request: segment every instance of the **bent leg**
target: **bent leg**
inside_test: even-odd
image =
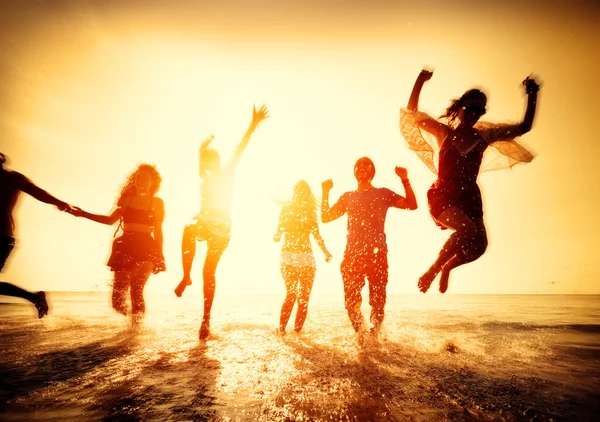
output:
[[[472,240],[477,236],[478,229],[474,221],[463,211],[457,207],[450,207],[440,214],[437,220],[446,227],[454,231],[454,233],[448,239],[442,248],[436,260],[423,276],[419,280],[418,287],[424,293],[428,290],[433,281],[446,263],[457,254],[467,247]]]
[[[181,297],[186,287],[192,284],[191,277],[191,270],[196,251],[196,237],[199,233],[200,229],[198,223],[194,224],[191,224],[185,227],[182,236],[182,256],[183,278],[175,290],[175,294],[179,297]]]
[[[298,280],[298,275],[295,267],[286,265],[281,266],[281,273],[285,283],[286,291],[286,295],[280,313],[280,324],[279,329],[281,333],[285,333],[285,330],[293,309],[294,304],[297,300]]]
[[[200,331],[200,339],[206,339],[210,333],[210,316],[216,288],[216,272],[218,264],[229,242],[229,238],[212,238],[208,240],[208,249],[204,265],[203,274],[204,311],[203,319]]]
[[[131,284],[130,291],[132,310],[132,322],[135,327],[143,319],[145,312],[144,287],[153,269],[153,263],[148,261],[143,262],[138,262],[131,274]]]
[[[385,314],[385,307],[387,296],[388,270],[387,251],[380,250],[373,259],[373,265],[368,269],[369,295],[369,301],[371,308],[370,321],[372,325],[372,331],[379,332],[383,322]]]
[[[299,276],[300,286],[299,284],[298,304],[295,321],[294,332],[301,332],[307,316],[308,306],[310,296],[314,282],[316,271],[315,267],[306,266],[304,267],[300,267]]]
[[[459,266],[476,260],[484,254],[488,245],[487,235],[483,219],[474,220],[476,227],[477,225],[478,232],[474,239],[470,243],[470,244],[455,255],[445,264],[441,271],[440,282],[439,291],[444,294],[447,290],[449,282],[450,271]]]
[[[114,310],[126,317],[127,313],[126,297],[129,286],[131,276],[129,271],[120,270],[122,271],[114,271],[114,277],[112,295],[112,306]]]
[[[365,275],[360,260],[355,257],[347,257],[345,256],[341,265],[341,270],[343,282],[345,301],[345,305],[350,320],[354,329],[358,334],[364,326],[364,318],[361,312],[361,306],[362,302],[361,291],[365,284]]]
[[[22,298],[34,304],[38,312],[38,318],[42,318],[44,316],[48,313],[49,307],[47,303],[46,298],[45,292],[41,291],[36,293],[30,292],[15,285],[10,283],[4,282],[0,282],[0,295],[16,297]]]

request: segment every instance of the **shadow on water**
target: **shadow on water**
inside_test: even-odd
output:
[[[462,357],[460,349],[450,347],[440,351],[437,356],[426,355],[402,344],[386,341],[361,348],[356,357],[331,345],[315,343],[308,338],[283,340],[299,356],[295,364],[302,374],[291,380],[263,406],[262,417],[266,420],[286,418],[290,420],[299,419],[378,421],[423,420],[532,420],[537,421],[596,420],[600,407],[599,394],[587,389],[572,391],[561,383],[538,377],[534,374],[526,375],[494,370],[472,359]]]
[[[134,345],[131,341],[131,336],[127,333],[121,333],[111,338],[84,344],[73,348],[58,350],[40,354],[25,362],[11,363],[5,363],[0,366],[0,379],[2,379],[2,387],[0,391],[0,413],[13,406],[11,403],[22,397],[55,383],[65,382],[82,376],[110,360],[128,353]],[[36,341],[40,341],[43,337],[37,335]]]
[[[221,368],[219,362],[206,356],[206,345],[200,345],[189,350],[186,359],[180,360],[180,353],[163,353],[152,364],[142,367],[134,376],[112,383],[106,388],[95,394],[94,403],[88,407],[88,412],[96,419],[104,421],[121,421],[164,420],[167,414],[170,420],[183,420],[206,421],[213,420],[217,417],[220,404],[215,391],[215,383]]]

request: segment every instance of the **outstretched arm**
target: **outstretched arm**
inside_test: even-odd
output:
[[[102,224],[111,225],[120,219],[122,215],[122,209],[119,207],[113,211],[110,215],[106,215],[94,214],[85,211],[78,207],[72,207],[70,213],[78,217],[82,217]]]
[[[44,203],[51,204],[55,206],[62,211],[66,211],[70,209],[70,205],[58,199],[36,185],[30,180],[23,176],[23,184],[21,190],[25,192],[34,198]]]
[[[412,210],[416,210],[418,206],[414,192],[410,184],[407,173],[406,169],[402,167],[396,167],[395,171],[402,181],[405,191],[406,197],[400,197],[394,205],[394,207],[399,208]]]
[[[234,152],[233,161],[236,162],[239,160],[249,141],[254,131],[258,126],[260,122],[269,117],[267,108],[263,105],[258,111],[253,106],[253,116],[252,121],[240,143]]]
[[[333,182],[330,178],[322,183],[322,190],[321,213],[321,219],[323,223],[327,223],[332,221],[342,216],[346,211],[345,205],[341,197],[334,206],[330,208],[329,203],[329,193],[333,186]]]

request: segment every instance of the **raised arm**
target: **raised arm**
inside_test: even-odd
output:
[[[321,235],[318,226],[318,224],[315,224],[312,233],[315,240],[322,251],[324,253],[326,262],[330,262],[332,258],[332,257],[331,253],[327,250],[324,240]]]
[[[522,134],[526,133],[530,131],[532,127],[536,111],[537,99],[538,93],[540,86],[534,79],[527,77],[523,82],[524,87],[526,92],[528,96],[527,105],[524,118],[520,125],[520,129]]]
[[[407,108],[410,111],[414,113],[418,113],[418,105],[421,91],[424,84],[431,79],[433,72],[423,69],[418,76],[413,87],[408,103]],[[422,118],[417,121],[418,126],[435,136],[439,146],[443,142],[447,129],[445,125],[432,118]]]
[[[396,167],[395,170],[396,173],[401,180],[405,190],[406,197],[400,197],[394,205],[394,207],[403,209],[416,210],[418,206],[414,192],[410,184],[408,177],[406,168],[400,167]]]
[[[333,182],[330,178],[322,183],[322,190],[321,213],[321,220],[323,223],[327,223],[337,219],[343,215],[346,211],[345,205],[341,197],[334,206],[330,208],[329,203],[329,193],[333,186]]]
[[[36,185],[30,180],[23,175],[23,178],[21,190],[41,202],[54,205],[61,211],[65,211],[69,210],[70,206],[66,203],[58,199]]]
[[[253,106],[253,116],[252,121],[240,143],[234,152],[233,161],[237,163],[246,147],[254,131],[258,126],[260,122],[269,117],[267,108],[263,105],[258,111]]]

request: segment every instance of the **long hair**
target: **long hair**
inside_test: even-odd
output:
[[[299,180],[294,187],[294,194],[292,199],[288,204],[288,211],[296,218],[303,221],[316,224],[318,223],[317,212],[318,207],[316,198],[309,185],[305,180]]]
[[[460,98],[456,99],[452,99],[450,105],[446,110],[445,114],[441,115],[440,118],[446,118],[449,125],[455,129],[458,124],[458,116],[461,108],[467,99],[473,99],[482,100],[487,102],[487,96],[481,90],[477,89],[470,89],[463,94]]]
[[[140,164],[137,168],[128,178],[119,195],[117,202],[117,206],[121,206],[124,205],[126,197],[134,196],[136,194],[135,179],[137,174],[142,171],[149,171],[151,179],[150,193],[153,197],[158,191],[162,180],[160,174],[154,165],[147,164]]]
[[[0,153],[0,169],[2,169],[5,162],[7,161],[8,157],[4,154],[1,151]]]

